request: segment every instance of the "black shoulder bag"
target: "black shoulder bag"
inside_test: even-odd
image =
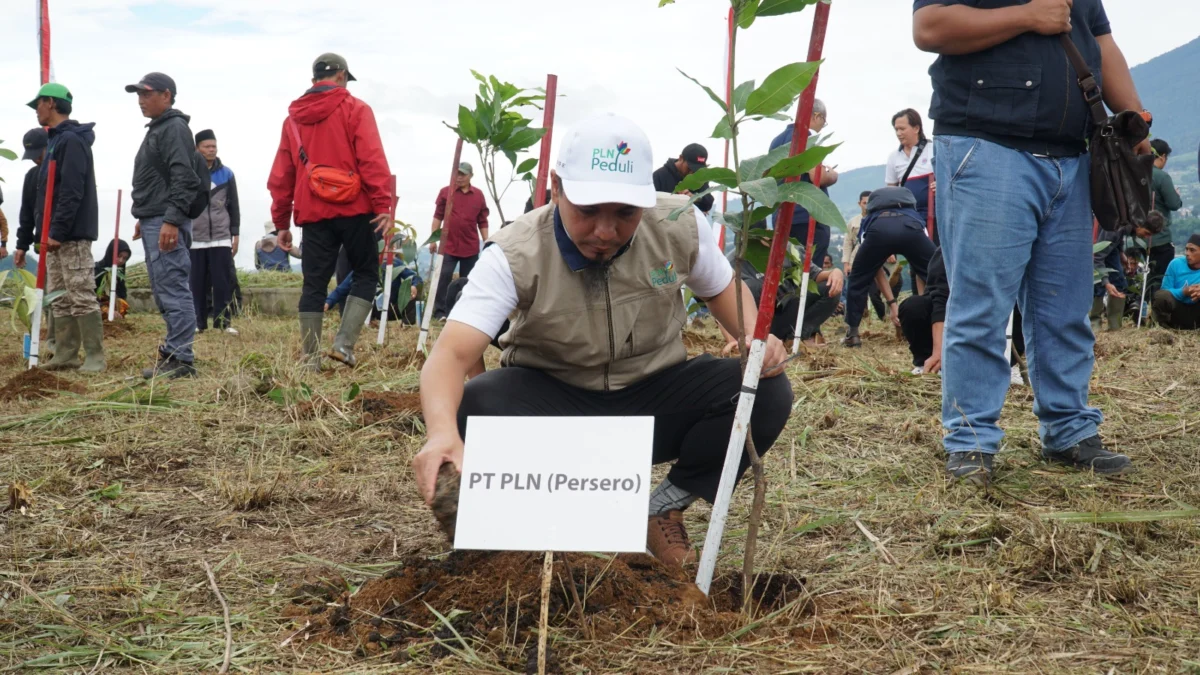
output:
[[[1093,125],[1089,142],[1091,177],[1090,189],[1093,213],[1103,230],[1114,231],[1126,227],[1134,228],[1144,225],[1152,207],[1152,179],[1153,155],[1136,155],[1133,148],[1149,136],[1149,124],[1137,112],[1124,111],[1110,117],[1106,114],[1101,90],[1082,55],[1066,33],[1059,37],[1068,57],[1077,72],[1079,86],[1090,109]]]
[[[908,179],[927,144],[926,139],[919,142],[916,148],[912,159],[901,179],[900,178],[899,187],[904,187]]]

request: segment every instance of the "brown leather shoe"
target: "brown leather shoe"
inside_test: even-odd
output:
[[[696,562],[696,557],[683,522],[683,512],[678,510],[672,510],[661,515],[649,517],[647,547],[653,556],[668,566],[677,567]]]

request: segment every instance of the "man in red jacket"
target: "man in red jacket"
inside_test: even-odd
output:
[[[313,63],[313,87],[289,106],[289,117],[284,121],[280,143],[268,183],[272,198],[272,217],[281,249],[290,250],[292,244],[291,221],[304,230],[302,264],[304,278],[299,314],[302,342],[307,366],[319,370],[321,335],[324,302],[340,249],[344,246],[355,276],[330,357],[352,367],[356,364],[352,349],[371,310],[378,278],[377,245],[372,230],[383,233],[391,224],[390,172],[372,109],[347,91],[347,81],[355,81],[343,57],[327,52]]]

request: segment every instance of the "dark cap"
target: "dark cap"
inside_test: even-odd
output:
[[[210,128],[196,133],[195,140],[196,145],[208,140],[216,140],[215,134]]]
[[[138,83],[127,85],[124,91],[131,93],[142,91],[169,91],[172,95],[173,102],[177,94],[176,82],[169,76],[165,74],[157,72],[152,72],[144,76]]]
[[[708,152],[702,145],[693,143],[685,147],[680,156],[688,165],[690,172],[696,172],[707,167],[707,162]]]
[[[24,136],[23,141],[23,145],[25,149],[22,159],[27,160],[36,160],[48,145],[48,134],[46,130],[40,127],[28,131]]]
[[[320,79],[326,78],[335,73],[341,71],[345,71],[347,75],[347,81],[356,81],[356,79],[350,72],[346,60],[340,55],[333,53],[325,53],[318,57],[313,63],[313,74],[315,78]]]
[[[1189,238],[1187,243],[1195,246],[1200,247],[1200,233],[1192,234]]]

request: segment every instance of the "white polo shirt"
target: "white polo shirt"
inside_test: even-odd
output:
[[[903,149],[899,148],[890,154],[887,161],[885,171],[885,185],[891,186],[899,184],[912,160],[912,153],[916,152],[918,146],[914,146],[910,152],[906,153]],[[926,145],[909,176],[909,180],[933,174],[934,144],[930,141]]]

